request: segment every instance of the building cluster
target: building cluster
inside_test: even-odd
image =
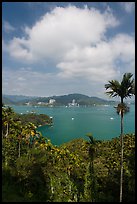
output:
[[[68,106],[71,107],[79,107],[79,104],[75,102],[75,98],[74,100],[73,98],[72,103],[68,103]]]
[[[56,101],[56,100],[51,98],[51,100],[50,98],[48,102],[40,102],[42,101],[36,102],[38,103],[34,105],[40,105],[41,107],[41,105],[45,106],[52,107],[55,105]],[[79,107],[79,104],[75,101],[77,100],[73,99],[72,102],[68,103],[69,104],[65,107]],[[28,103],[24,103],[29,106],[30,105],[32,105],[31,102],[26,102]]]
[[[49,99],[48,103],[39,101],[38,103],[37,101],[37,105],[44,105],[52,107],[55,103],[57,101],[54,99]],[[31,104],[30,102],[28,102],[24,104],[28,105],[32,105]]]

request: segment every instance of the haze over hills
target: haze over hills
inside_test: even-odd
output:
[[[8,99],[13,102],[18,102],[22,101],[29,100],[36,98],[38,96],[31,96],[17,95],[8,95],[4,94],[3,93],[2,98]]]
[[[43,97],[30,96],[16,95],[2,95],[2,101],[3,103],[8,105],[12,104],[19,105],[26,105],[24,104],[29,103],[31,105],[36,105],[41,102],[42,104],[47,103],[48,103],[50,99],[56,100],[55,101],[54,105],[59,106],[64,105],[68,105],[69,102],[70,104],[73,100],[74,99],[77,104],[82,105],[94,105],[108,104],[112,104],[116,103],[115,101],[111,100],[107,100],[97,97],[91,97],[86,95],[75,93],[73,94],[63,95],[59,96]]]
[[[17,95],[9,95],[3,94],[2,97],[2,101],[3,103],[8,105],[12,104],[19,105],[17,104],[22,104],[28,102],[30,99],[30,101],[34,99],[34,98],[38,98],[35,96],[31,96]]]

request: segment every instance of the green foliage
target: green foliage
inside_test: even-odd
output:
[[[36,115],[38,114],[31,113],[27,113],[29,114],[25,114],[19,115],[21,114],[16,114],[16,118],[20,120],[23,125],[27,125],[28,123],[32,123],[36,126],[38,127],[39,125],[43,125],[50,124],[48,125],[52,124],[52,120],[48,115],[42,114]]]
[[[23,124],[12,115],[16,114],[12,110],[4,108],[3,111],[3,124],[2,128],[3,132],[2,149],[2,196],[3,202],[16,202],[14,201],[23,202],[115,202],[119,201],[120,159],[120,138],[115,138],[110,141],[96,141],[91,134],[88,134],[89,142],[81,138],[73,140],[58,147],[53,145],[48,138],[44,138],[37,132],[34,124],[32,123]],[[124,136],[124,170],[123,193],[123,200],[128,202],[135,201],[135,134],[128,134]],[[7,132],[7,123],[9,123],[8,130],[8,135]]]
[[[134,79],[131,79],[133,75],[132,73],[125,73],[121,82],[116,81],[118,80],[113,80],[109,81],[109,83],[104,85],[107,91],[108,89],[110,90],[105,93],[107,94],[111,97],[119,96],[121,100],[120,104],[116,107],[117,109],[117,113],[120,114],[121,118],[121,159],[120,164],[121,162],[121,167],[120,172],[121,170],[120,179],[120,202],[124,201],[123,200],[123,168],[124,164],[123,159],[123,150],[124,152],[123,143],[123,121],[124,113],[130,112],[129,111],[129,107],[124,103],[124,99],[125,99],[132,96],[133,95],[135,95],[135,83]]]
[[[135,95],[135,83],[134,79],[131,79],[133,75],[134,74],[129,73],[125,73],[123,76],[123,78],[121,82],[116,81],[118,80],[113,80],[109,81],[109,83],[105,85],[106,90],[108,89],[110,90],[105,93],[112,97],[118,96],[122,99],[121,103],[123,103],[123,99],[128,97],[132,97],[130,96]]]

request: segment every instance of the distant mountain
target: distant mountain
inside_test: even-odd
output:
[[[105,100],[97,97],[90,97],[86,95],[81,94],[77,94],[78,93],[74,94],[70,94],[61,96],[56,96],[52,98],[56,100],[56,103],[66,105],[68,105],[68,103],[72,102],[73,99],[75,99],[75,103],[76,102],[80,105],[86,105],[101,104],[105,104],[109,102]]]
[[[27,100],[31,100],[37,97],[35,96],[31,96],[17,95],[3,95],[3,97],[5,97],[10,100],[14,102],[18,102]]]
[[[76,100],[74,101],[80,105],[85,105],[102,104],[106,104],[108,101],[95,97],[91,97],[81,94],[77,94],[77,93],[75,94],[71,94],[59,96],[45,97],[39,97],[34,99],[30,101],[31,100],[27,101],[32,103],[30,104],[34,104],[33,105],[38,103],[39,102],[48,103],[50,99],[54,99],[56,101],[55,104],[56,105],[60,106],[63,105],[68,105],[68,103],[71,103],[74,98]]]
[[[35,105],[39,102],[48,103],[50,99],[55,99],[55,105],[59,106],[64,105],[68,105],[68,103],[71,103],[74,98],[76,100],[74,101],[80,105],[86,105],[88,106],[93,105],[110,104],[115,103],[114,101],[110,101],[102,99],[103,98],[94,97],[90,97],[86,95],[75,93],[73,94],[63,95],[59,96],[45,97],[33,97],[29,96],[7,95],[3,95],[3,103],[7,104],[7,101],[9,105],[11,101],[11,104],[26,104],[24,103],[28,102],[33,105]]]
[[[33,100],[34,98],[38,98],[34,96],[30,96],[16,95],[8,95],[4,94],[6,95],[2,95],[2,102],[7,105],[13,104],[18,105],[20,105],[26,102],[28,102],[28,100]]]
[[[75,94],[71,94],[59,96],[53,96],[52,98],[56,100],[56,103],[66,105],[68,105],[68,103],[72,102],[73,99],[75,99],[75,101],[81,105],[80,102],[81,101],[85,101],[90,97],[82,94],[76,94],[78,93]]]
[[[2,96],[2,103],[7,105],[14,104],[14,101],[13,101],[8,98],[4,96]]]

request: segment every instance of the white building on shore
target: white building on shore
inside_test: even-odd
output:
[[[36,104],[41,105],[46,105],[48,103],[43,102],[39,102]]]
[[[79,107],[79,104],[75,102],[75,98],[74,100],[73,98],[72,103],[68,103],[68,106],[71,107]]]
[[[49,101],[49,105],[53,105],[56,101],[55,99],[50,99]]]

